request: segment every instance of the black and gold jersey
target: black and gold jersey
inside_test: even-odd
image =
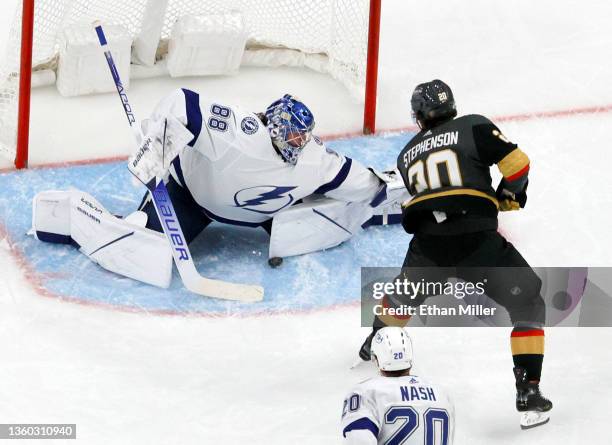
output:
[[[421,131],[407,144],[398,157],[398,166],[405,184],[412,196],[411,200],[404,204],[403,226],[409,233],[454,234],[496,229],[499,205],[490,174],[490,166],[496,163],[504,178],[504,188],[514,193],[523,190],[529,170],[529,158],[517,145],[510,142],[490,120],[481,115],[469,115],[447,121],[433,128]]]

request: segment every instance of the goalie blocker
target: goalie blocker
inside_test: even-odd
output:
[[[46,242],[76,245],[82,253],[107,270],[149,284],[165,288],[169,287],[172,276],[172,255],[169,244],[164,234],[145,228],[147,217],[145,213],[137,211],[124,218],[117,217],[110,213],[91,195],[77,190],[69,191],[46,191],[38,193],[33,199],[32,229],[30,233],[40,240]]]

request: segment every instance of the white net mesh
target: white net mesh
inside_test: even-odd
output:
[[[56,69],[59,37],[61,31],[70,25],[87,24],[99,19],[106,25],[121,25],[135,38],[140,34],[145,17],[151,17],[150,8],[162,10],[163,18],[161,40],[167,39],[176,20],[184,15],[198,15],[215,14],[238,11],[242,14],[249,37],[248,46],[287,48],[310,54],[323,54],[329,57],[329,73],[352,90],[364,88],[365,78],[369,0],[258,0],[131,0],[127,2],[119,0],[36,0],[35,5],[33,61],[34,70]],[[16,135],[21,34],[21,1],[18,6],[8,40],[7,52],[0,66],[0,153],[10,157],[14,156]]]

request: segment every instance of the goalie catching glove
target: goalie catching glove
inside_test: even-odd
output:
[[[144,120],[142,124],[143,137],[138,149],[128,158],[128,169],[144,184],[149,186],[156,180],[166,179],[171,163],[194,137],[174,116],[169,116],[159,121]]]
[[[368,169],[377,176],[381,181],[382,185],[375,197],[374,197],[369,205],[379,211],[374,213],[396,213],[401,214],[402,210],[401,207],[402,203],[410,199],[410,195],[406,188],[399,172],[396,168],[382,172],[379,172],[372,168]]]

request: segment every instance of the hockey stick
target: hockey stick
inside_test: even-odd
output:
[[[164,182],[161,179],[157,185],[154,181],[146,185],[150,191],[156,211],[164,232],[169,241],[174,260],[184,285],[190,291],[207,297],[246,302],[262,301],[264,292],[262,286],[230,283],[218,280],[208,279],[200,275],[196,269],[189,249]],[[136,124],[136,120],[111,53],[107,46],[107,41],[101,23],[97,21],[93,24],[95,29],[122,104],[125,113],[138,145],[143,138]]]

